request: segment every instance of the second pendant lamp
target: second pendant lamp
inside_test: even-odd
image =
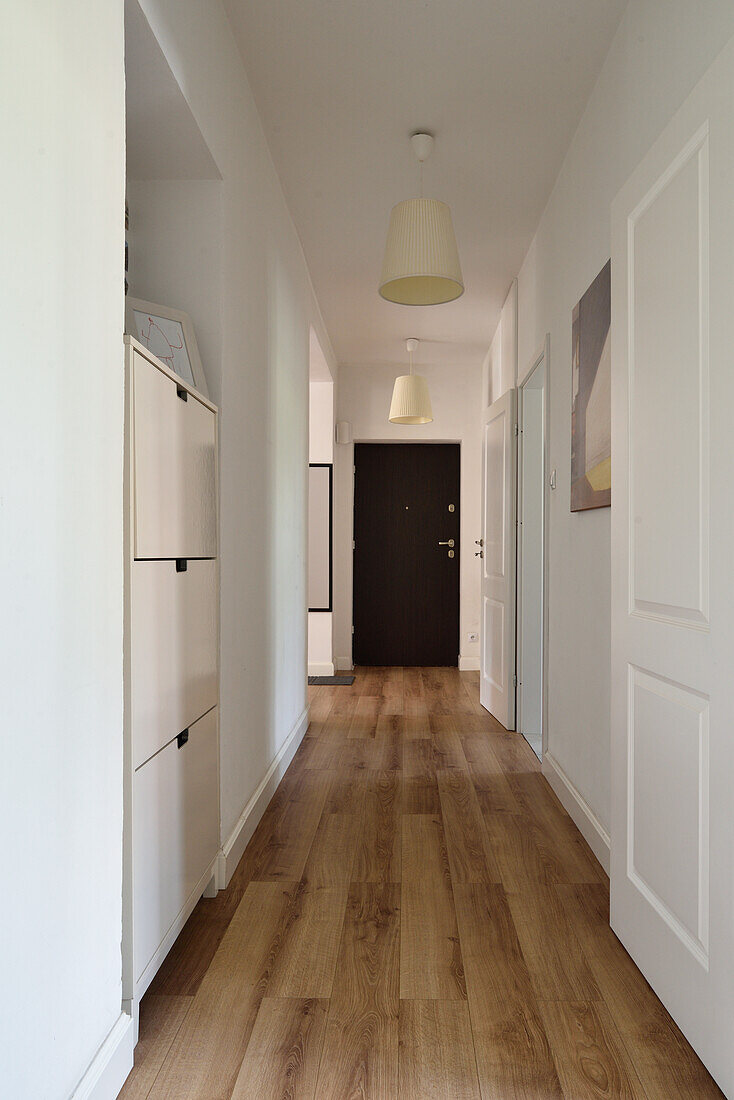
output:
[[[388,419],[391,423],[416,425],[433,422],[432,408],[427,383],[424,377],[413,373],[413,353],[417,348],[419,343],[417,339],[411,338],[405,341],[410,359],[410,374],[396,377]]]
[[[422,192],[422,165],[432,151],[434,140],[430,134],[419,133],[412,135],[411,144],[421,167],[421,197],[401,201],[394,206],[391,213],[379,292],[384,299],[402,305],[435,305],[455,300],[465,291],[450,210],[447,204],[436,199],[424,198]]]

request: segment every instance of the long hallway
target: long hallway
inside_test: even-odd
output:
[[[526,1100],[645,1097],[649,1100],[688,1100],[722,1095],[608,926],[608,880],[540,772],[537,759],[520,735],[506,732],[478,704],[478,674],[448,669],[358,669],[354,686],[311,688],[311,726],[226,891],[201,900],[143,1000],[135,1067],[121,1095],[126,1100],[397,1100]]]

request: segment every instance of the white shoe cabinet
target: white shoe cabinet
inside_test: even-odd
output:
[[[126,407],[126,519],[125,730],[125,882],[123,948],[123,997],[137,1021],[139,1002],[201,894],[213,886],[219,846],[218,653],[217,468],[217,407],[180,379],[133,338],[125,336]]]

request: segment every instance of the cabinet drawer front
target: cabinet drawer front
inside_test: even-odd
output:
[[[214,413],[189,393],[186,401],[178,397],[175,383],[135,351],[133,358],[133,443],[134,465],[132,488],[134,495],[135,557],[144,559],[167,558],[215,557],[217,553],[216,522],[216,418]]]
[[[189,740],[180,750],[175,740],[135,772],[133,780],[134,974],[137,982],[154,956],[170,927],[217,853],[219,845],[218,762],[217,751],[217,712],[215,708],[189,729]]]
[[[132,566],[131,597],[131,683],[133,764],[136,768],[217,703],[217,653],[218,631],[217,562],[212,560],[188,560],[186,571],[178,572],[175,561],[133,561]]]

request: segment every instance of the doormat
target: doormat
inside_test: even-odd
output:
[[[308,676],[308,684],[312,686],[348,686],[354,683],[355,675],[347,675],[345,676]]]

